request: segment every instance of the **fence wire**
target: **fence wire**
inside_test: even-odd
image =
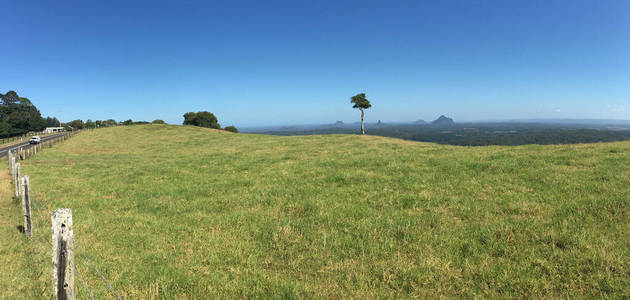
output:
[[[75,243],[74,242],[75,249],[78,249],[81,254],[86,262],[90,265],[105,283],[110,291],[116,296],[118,300],[122,299],[120,295],[118,294],[107,280],[98,269],[91,261],[84,252],[79,245]]]
[[[82,278],[75,264],[74,268],[75,272],[82,283],[82,284],[86,290],[91,299],[94,300],[94,297],[91,291],[88,287],[86,283]]]

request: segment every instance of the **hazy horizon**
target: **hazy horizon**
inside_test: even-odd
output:
[[[453,122],[462,124],[489,123],[528,123],[551,124],[583,124],[587,125],[592,124],[615,125],[617,123],[626,124],[630,124],[630,119],[586,119],[564,118],[538,118],[516,119],[499,119],[477,120],[457,120],[453,118]],[[339,121],[343,122],[345,125],[354,124],[360,124],[360,120],[337,120],[333,121],[326,121],[311,123],[283,123],[267,124],[251,126],[242,126],[242,128],[249,129],[290,126],[311,126],[332,125]],[[439,116],[432,119],[402,120],[376,120],[366,119],[365,124],[375,124],[380,121],[384,124],[410,124],[421,120],[430,123],[436,120]],[[445,115],[443,116],[450,117],[449,115]]]

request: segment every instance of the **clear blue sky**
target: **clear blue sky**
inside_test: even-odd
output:
[[[456,121],[523,118],[603,118],[630,119],[630,0],[559,1],[512,0],[480,1],[320,1],[271,1],[47,1],[1,1],[0,91],[14,90],[33,101],[44,115],[58,116],[63,122],[77,118],[151,120],[159,118],[171,123],[181,123],[183,112],[205,110],[216,113],[221,124],[242,126],[358,121],[359,113],[351,108],[349,97],[364,91],[374,106],[367,114],[367,121],[409,121],[419,119],[431,120],[442,114],[452,116]]]

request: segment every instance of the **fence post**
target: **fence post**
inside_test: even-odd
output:
[[[20,196],[20,186],[19,182],[20,172],[20,163],[16,163],[15,166],[15,173],[14,178],[15,188],[16,198],[19,198]]]
[[[16,164],[16,159],[14,155],[12,155],[11,160],[11,173],[12,179],[14,182],[15,178]]]
[[[30,188],[29,175],[24,175],[20,177],[21,183],[21,197],[24,215],[24,232],[27,237],[32,237],[31,209]]]
[[[65,299],[74,300],[76,295],[74,280],[74,247],[72,225],[72,213],[70,208],[61,208],[54,211],[52,218],[52,232],[53,254],[52,258],[53,268],[53,282],[55,289],[56,299]]]
[[[13,168],[14,158],[13,154],[11,150],[9,150],[8,153],[8,158],[9,170],[12,177],[13,175]]]

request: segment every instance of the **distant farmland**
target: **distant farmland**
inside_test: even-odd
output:
[[[577,124],[569,123],[565,124],[551,123],[459,123],[447,126],[435,126],[424,124],[367,124],[368,134],[424,142],[429,142],[449,145],[472,146],[505,145],[517,145],[538,144],[542,145],[561,144],[571,144],[605,142],[626,141],[630,140],[630,127],[627,123],[607,125],[603,124]],[[249,132],[285,136],[325,134],[355,134],[360,133],[356,124],[345,124],[341,126],[332,125],[285,127],[275,128],[249,129]],[[248,132],[247,128],[243,131]]]
[[[556,146],[517,146],[463,147],[414,142],[374,136],[340,135],[288,137],[232,133],[192,127],[157,125],[115,127],[84,132],[23,162],[23,173],[30,175],[34,195],[50,207],[67,207],[73,209],[75,238],[123,297],[205,298],[209,297],[314,298],[466,297],[525,297],[530,298],[623,297],[630,289],[630,142]],[[98,277],[78,264],[79,270],[100,298],[108,293]],[[38,275],[42,265],[24,262],[43,292],[48,288],[49,274]],[[35,261],[36,257],[11,252],[17,261]]]

